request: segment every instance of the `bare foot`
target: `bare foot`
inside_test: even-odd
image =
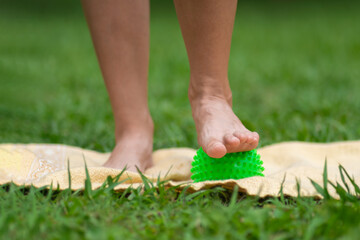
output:
[[[202,99],[190,100],[192,108],[193,117],[195,122],[198,136],[198,143],[209,156],[215,158],[222,158],[226,153],[235,152],[248,151],[257,147],[259,141],[259,137],[258,133],[249,131],[245,127],[234,113],[230,104],[225,98],[217,97],[203,97]]]
[[[114,148],[110,157],[107,162],[102,166],[106,167],[120,169],[126,168],[126,170],[137,172],[136,166],[142,172],[152,166],[153,135],[153,129],[149,130],[150,129],[143,130],[139,130],[126,133],[122,134],[122,136],[118,138],[115,148]]]

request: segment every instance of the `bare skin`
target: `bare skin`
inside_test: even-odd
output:
[[[147,93],[148,64],[149,60],[149,0],[82,0],[84,11],[90,30],[102,73],[109,95],[113,111],[115,123],[115,133],[116,145],[110,157],[104,166],[108,167],[121,169],[127,166],[127,170],[136,171],[136,166],[142,171],[151,166],[153,162],[151,158],[153,141],[153,122],[148,108]]]
[[[85,13],[97,55],[113,109],[115,124],[116,145],[109,159],[103,166],[122,169],[127,166],[129,170],[135,171],[137,167],[142,171],[152,165],[153,123],[149,112],[147,98],[147,87],[149,48],[149,0],[82,0]],[[227,74],[232,32],[236,10],[237,0],[174,0],[177,13],[188,54],[191,73],[190,78],[189,97],[198,136],[198,143],[210,157],[220,158],[228,152],[234,152],[251,150],[257,146],[259,139],[259,135],[246,129],[242,123],[232,111],[232,97]]]
[[[174,0],[175,6],[188,54],[191,74],[190,75],[189,98],[197,131],[199,144],[209,156],[216,158],[223,157],[226,153],[231,152],[248,151],[257,147],[259,140],[259,134],[247,130],[232,110],[232,95],[229,84],[228,77],[228,63],[230,51],[231,39],[237,4],[237,0]]]

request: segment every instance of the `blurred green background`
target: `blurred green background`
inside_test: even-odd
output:
[[[260,133],[262,146],[277,142],[294,140],[323,142],[358,139],[360,135],[360,13],[360,1],[239,1],[230,59],[229,73],[234,99],[234,110],[247,127]],[[28,143],[32,142],[63,143],[103,151],[110,151],[114,145],[113,122],[111,110],[80,3],[72,0],[52,1],[0,0],[0,142]],[[197,147],[196,134],[187,97],[189,70],[185,49],[172,1],[151,1],[151,42],[149,76],[149,102],[155,125],[155,148],[182,146]]]

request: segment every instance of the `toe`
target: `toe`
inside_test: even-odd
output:
[[[256,141],[259,141],[259,137],[260,138],[258,133],[256,132],[252,132],[252,136],[254,137]]]
[[[238,138],[240,140],[240,144],[242,145],[244,144],[248,141],[248,137],[247,136],[244,132],[239,131],[235,131],[237,132],[234,132],[234,136]]]
[[[224,137],[224,142],[226,146],[231,148],[234,147],[238,146],[240,143],[240,142],[239,138],[238,138],[231,134],[226,134]]]
[[[244,151],[249,151],[257,147],[259,140],[259,135],[255,132],[243,132],[237,131],[239,132],[235,132],[234,135],[235,136],[240,139],[240,143],[237,148],[238,153],[239,152]]]
[[[251,135],[251,140],[249,140],[249,144],[251,148],[252,149],[256,148],[259,142],[259,134],[255,132],[252,132]]]
[[[204,150],[209,156],[215,158],[219,158],[223,157],[226,153],[227,151],[225,145],[219,141],[215,140],[213,140],[208,144]]]

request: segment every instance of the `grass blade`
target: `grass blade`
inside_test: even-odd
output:
[[[67,160],[67,164],[68,178],[68,187],[71,191],[71,177],[70,166],[69,157]]]
[[[344,166],[340,165],[338,166],[341,178],[342,181],[348,193],[352,193],[350,191],[350,189],[346,181],[345,180],[344,174],[343,171],[343,167]]]
[[[326,199],[326,195],[324,189],[317,183],[311,179],[309,177],[309,179],[316,190],[321,196],[323,196],[324,199]]]
[[[85,160],[85,159],[84,157],[85,169],[86,176],[85,183],[85,189],[84,191],[86,196],[90,199],[92,199],[92,187],[90,175],[88,169],[87,164]]]
[[[229,207],[233,207],[235,206],[237,202],[237,198],[239,190],[239,189],[238,185],[234,185],[236,186],[234,187],[230,202]]]
[[[349,174],[344,167],[340,166],[350,181],[353,186],[355,190],[356,195],[359,195],[360,193],[360,189],[358,185],[357,185],[355,181],[352,177],[351,178]]]
[[[283,204],[285,200],[284,196],[283,191],[283,189],[284,183],[286,179],[286,174],[285,172],[283,179],[281,183],[280,189],[278,195],[280,195],[280,199]]]
[[[323,172],[323,187],[324,197],[327,199],[331,199],[331,197],[328,191],[328,181],[327,164],[327,158],[325,158],[325,162]]]

